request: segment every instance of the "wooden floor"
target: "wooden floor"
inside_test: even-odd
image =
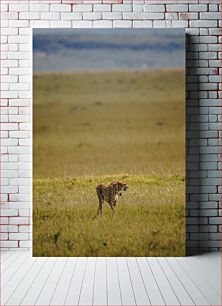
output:
[[[220,253],[211,253],[204,255],[182,258],[109,258],[36,258],[32,258],[30,253],[19,251],[15,252],[5,252],[1,253],[1,305],[221,305],[221,283],[220,266],[221,260]]]

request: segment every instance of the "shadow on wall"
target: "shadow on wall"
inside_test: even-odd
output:
[[[198,44],[195,44],[192,36],[186,34],[186,255],[193,255],[211,251],[208,238],[210,230],[207,216],[203,217],[201,213],[201,210],[206,208],[208,204],[208,195],[206,192],[206,186],[201,186],[201,180],[204,176],[206,171],[201,170],[201,155],[202,153],[201,146],[206,145],[207,139],[201,139],[201,131],[207,130],[204,121],[203,123],[200,105],[200,77],[198,74],[198,58],[196,58],[198,53],[195,49]]]

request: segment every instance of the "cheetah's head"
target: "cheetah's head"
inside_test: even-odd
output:
[[[118,181],[117,183],[118,193],[121,197],[122,195],[121,191],[126,191],[128,189],[128,185],[125,183]]]

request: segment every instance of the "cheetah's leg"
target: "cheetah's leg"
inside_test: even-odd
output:
[[[113,201],[109,202],[109,205],[112,211],[116,214],[117,214],[115,207],[116,205],[116,201],[111,202]]]
[[[102,207],[104,200],[101,198],[99,198],[99,205],[97,213],[97,215],[102,214]]]

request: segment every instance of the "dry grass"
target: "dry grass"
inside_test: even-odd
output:
[[[34,256],[181,256],[185,255],[185,219],[184,198],[185,194],[184,173],[185,154],[184,149],[185,130],[184,119],[184,76],[182,70],[155,70],[157,71],[112,72],[38,75],[34,77]],[[107,207],[102,217],[92,220],[97,208],[95,186],[103,181],[108,182],[114,179],[121,179],[126,181],[130,187],[120,200],[117,216],[113,216]]]

